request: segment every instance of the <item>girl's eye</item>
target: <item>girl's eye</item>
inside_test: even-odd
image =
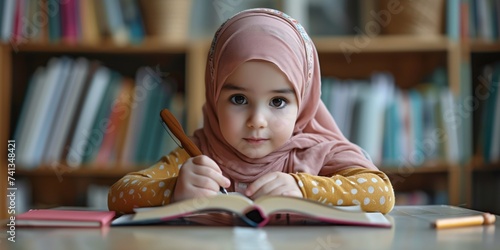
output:
[[[283,108],[286,106],[287,102],[285,99],[281,98],[273,98],[270,103],[271,106],[273,107],[280,108],[278,109]]]
[[[238,105],[242,105],[247,103],[247,101],[245,97],[241,95],[234,95],[233,97],[232,95],[230,99],[231,103]]]

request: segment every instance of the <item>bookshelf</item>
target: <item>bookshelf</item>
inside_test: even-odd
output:
[[[478,105],[473,111],[473,119],[474,121],[472,130],[473,142],[473,156],[470,161],[466,164],[464,176],[466,176],[467,203],[474,209],[490,210],[494,213],[500,213],[500,201],[495,193],[500,187],[500,159],[485,159],[484,154],[485,149],[482,141],[485,136],[484,116],[496,117],[496,114],[485,114],[486,107],[492,104],[488,100],[495,95],[491,91],[492,84],[498,84],[497,80],[493,80],[489,82],[485,80],[488,76],[484,71],[486,67],[494,67],[494,65],[500,63],[500,42],[497,40],[487,40],[479,38],[469,40],[470,47],[471,75],[472,82],[471,87],[474,99],[478,101]],[[493,68],[492,74],[498,74],[498,69]],[[495,110],[500,107],[495,104]],[[487,97],[484,93],[489,93]],[[492,140],[498,140],[497,137]],[[495,97],[498,98],[498,93]],[[495,127],[492,129],[499,129]]]
[[[78,46],[63,44],[39,43],[29,43],[16,45],[15,49],[7,44],[1,46],[0,54],[2,70],[2,78],[0,84],[2,88],[1,119],[1,137],[6,143],[11,136],[20,111],[26,86],[36,67],[46,64],[51,57],[57,56],[84,57],[99,61],[125,75],[135,71],[139,66],[148,65],[153,67],[157,65],[177,79],[186,101],[190,105],[185,105],[186,111],[185,128],[188,133],[192,133],[201,123],[201,109],[204,98],[204,88],[203,84],[206,52],[208,48],[207,42],[177,43],[167,43],[153,39],[147,39],[140,45],[117,46],[110,42],[101,45],[85,44]],[[35,194],[33,199],[48,204],[84,205],[82,198],[86,187],[91,183],[95,184],[110,185],[127,173],[146,166],[129,166],[125,167],[117,165],[110,166],[86,165],[73,169],[63,165],[56,168],[47,165],[43,165],[31,170],[17,166],[16,175],[28,180],[32,185],[31,190],[45,190],[49,193],[61,193],[60,197],[52,195],[45,195],[41,192]],[[7,169],[7,159],[5,153],[2,157],[2,169]],[[2,218],[6,217],[6,206],[2,204],[1,209]],[[2,179],[8,179],[4,170],[1,175]],[[3,152],[7,152],[5,144],[2,146]],[[2,184],[2,192],[7,191]],[[78,184],[73,189],[72,184]],[[12,82],[18,83],[13,87]]]
[[[454,51],[448,40],[442,37],[426,41],[427,46],[422,46],[421,41],[410,36],[378,37],[347,65],[342,53],[338,48],[340,43],[350,41],[351,37],[327,37],[313,38],[319,52],[323,75],[333,75],[345,77],[365,77],[369,75],[370,71],[363,72],[360,68],[364,68],[397,72],[403,57],[417,65],[425,64],[425,67],[419,66],[416,74],[425,73],[437,65],[445,62]],[[4,46],[4,52],[13,57],[12,61],[18,64],[25,65],[31,56],[35,55],[40,58],[40,53],[50,56],[64,54],[82,54],[90,56],[121,57],[144,57],[149,58],[151,62],[156,62],[156,57],[159,53],[164,57],[181,55],[185,57],[185,67],[186,85],[185,89],[186,103],[190,103],[187,122],[188,131],[192,132],[200,122],[202,101],[204,98],[203,85],[205,57],[209,47],[209,41],[194,42],[185,45],[156,43],[152,40],[146,40],[142,46],[119,47],[109,44],[100,46],[92,45],[79,46],[42,44],[24,44],[18,46],[18,51],[14,53],[9,47]],[[109,185],[131,170],[118,167],[104,170],[99,166],[84,166],[80,169],[73,170],[62,167],[56,171],[48,166],[41,166],[37,170],[17,170],[18,175],[30,180],[34,186],[48,190],[67,190],[58,198],[41,196],[37,198],[53,204],[61,203],[68,204],[79,202],[85,186],[91,182]],[[415,167],[410,173],[405,169],[383,168],[394,181],[396,190],[413,190],[419,188],[419,180],[430,178],[446,183],[443,187],[448,191],[451,204],[457,204],[460,197],[458,166],[441,163]],[[18,82],[27,82],[27,78],[21,79],[15,75],[16,69],[12,69],[14,73],[5,74],[14,78]],[[2,120],[11,122],[12,114],[5,112]],[[452,64],[448,64],[449,72],[458,72]],[[396,79],[408,77],[406,74],[396,75]],[[8,103],[1,108],[8,111],[10,108]],[[9,82],[3,81],[2,86],[10,86]],[[72,189],[70,183],[77,183],[76,187]],[[387,58],[385,62],[380,60],[381,56]],[[459,90],[457,86],[451,85],[453,89]],[[8,133],[3,133],[2,137],[8,137]],[[59,173],[62,177],[63,181],[58,180]]]
[[[210,39],[185,42],[168,42],[153,36],[146,36],[140,44],[118,45],[109,39],[96,43],[67,44],[63,43],[27,42],[14,46],[5,43],[0,46],[0,126],[1,151],[6,152],[6,142],[11,136],[22,101],[22,88],[26,88],[30,76],[38,65],[45,65],[49,57],[64,55],[76,56],[80,55],[101,60],[108,66],[126,74],[142,64],[153,65],[157,64],[165,65],[165,61],[170,61],[177,77],[181,83],[185,100],[186,126],[187,133],[192,133],[202,122],[201,108],[204,101],[204,76],[206,56],[210,45]],[[429,73],[438,66],[443,66],[447,69],[448,85],[455,97],[462,95],[465,87],[461,85],[461,62],[472,52],[500,52],[500,43],[483,43],[461,44],[442,34],[437,36],[425,37],[410,35],[382,35],[370,38],[370,42],[357,53],[352,54],[351,62],[347,62],[340,45],[351,42],[357,37],[352,35],[334,36],[317,36],[313,38],[319,54],[323,77],[333,76],[343,78],[368,78],[372,71],[388,71],[394,74],[396,81],[404,88],[410,88],[419,83],[418,79]],[[56,196],[37,193],[37,198],[47,204],[74,205],[81,204],[85,187],[92,183],[107,185],[112,183],[131,170],[118,166],[110,167],[95,165],[89,165],[76,169],[71,169],[61,166],[57,173],[49,166],[41,166],[33,170],[17,169],[16,175],[32,181],[34,190],[49,190],[60,194]],[[448,203],[455,205],[463,204],[464,193],[471,194],[472,173],[491,170],[478,170],[477,164],[466,164],[443,162],[427,162],[421,166],[406,166],[400,167],[380,166],[393,180],[396,191],[406,191],[423,190],[431,192],[443,190],[448,193]],[[7,216],[5,201],[0,198],[0,219]],[[0,158],[2,169],[6,169],[6,154],[1,154]],[[2,185],[0,195],[5,198],[6,188]],[[2,180],[6,179],[6,171],[1,171],[0,176]],[[64,175],[63,182],[59,181],[58,174]],[[470,131],[464,131],[464,136],[470,135]],[[496,166],[492,172],[499,173]],[[147,166],[134,166],[135,169]]]
[[[461,92],[460,79],[460,67],[461,47],[456,43],[449,40],[446,36],[422,37],[417,37],[410,35],[387,35],[372,38],[369,44],[362,48],[360,53],[352,54],[349,63],[345,57],[344,52],[341,48],[341,44],[351,43],[355,37],[321,37],[313,38],[318,50],[323,78],[331,76],[344,79],[352,79],[369,78],[372,72],[381,71],[392,72],[398,87],[405,89],[411,89],[420,83],[421,77],[428,74],[437,67],[445,66],[447,70],[448,85],[454,95],[459,96]],[[462,166],[459,162],[453,163],[441,161],[427,161],[422,165],[386,166],[379,164],[380,168],[390,177],[397,192],[411,192],[417,190],[423,190],[430,193],[438,191],[448,193],[447,202],[451,204],[460,204],[463,198],[462,189]]]

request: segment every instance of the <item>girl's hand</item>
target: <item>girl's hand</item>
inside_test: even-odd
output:
[[[227,189],[230,185],[230,180],[223,175],[218,165],[211,159],[204,155],[200,156],[192,157],[186,161],[180,169],[179,174],[172,198],[173,202],[192,198],[212,196],[217,194],[221,186]]]
[[[248,186],[245,191],[245,195],[249,197],[253,200],[261,196],[270,195],[278,195],[299,197],[303,197],[302,193],[297,184],[294,178],[290,175],[285,173],[279,172],[273,172],[265,175],[261,177]]]

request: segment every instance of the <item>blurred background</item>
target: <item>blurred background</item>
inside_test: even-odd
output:
[[[317,47],[322,71],[322,98],[346,137],[366,150],[376,164],[391,177],[398,205],[449,204],[500,214],[500,94],[498,82],[500,78],[499,1],[484,0],[172,0],[0,0],[0,136],[1,196],[15,192],[15,210],[19,213],[29,209],[59,206],[83,206],[99,209],[107,209],[107,191],[110,185],[129,172],[147,167],[176,146],[159,122],[159,110],[171,108],[189,134],[202,125],[201,108],[204,102],[204,77],[206,58],[212,37],[219,25],[236,13],[248,8],[265,7],[282,10],[302,23]],[[1,198],[0,217],[6,218],[13,201]]]

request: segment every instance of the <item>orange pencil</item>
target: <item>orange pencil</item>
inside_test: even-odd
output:
[[[483,213],[482,215],[472,216],[461,217],[451,218],[437,219],[433,224],[433,226],[437,229],[455,228],[460,227],[472,226],[485,225],[489,225],[494,223],[496,219],[495,215],[488,213]]]

